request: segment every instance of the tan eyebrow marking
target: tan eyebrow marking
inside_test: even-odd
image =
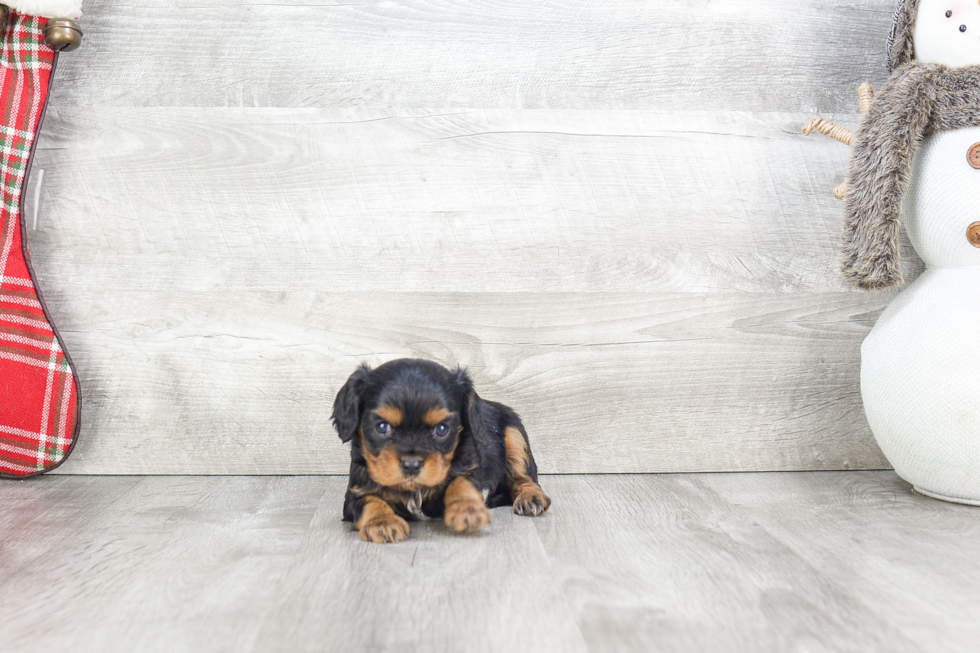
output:
[[[374,413],[383,419],[394,427],[398,427],[402,423],[404,416],[402,410],[388,405],[384,405],[373,411]]]
[[[430,408],[425,414],[423,418],[425,422],[428,426],[433,427],[452,415],[452,412],[444,408]]]

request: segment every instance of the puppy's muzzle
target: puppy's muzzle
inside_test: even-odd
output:
[[[407,477],[413,477],[418,475],[422,468],[424,462],[422,458],[417,456],[407,456],[402,458],[401,457],[400,466],[403,474]]]

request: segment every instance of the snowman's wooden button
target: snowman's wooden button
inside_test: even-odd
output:
[[[980,143],[976,143],[970,147],[967,157],[969,163],[972,167],[976,169],[980,169]]]
[[[980,249],[980,222],[973,222],[967,229],[967,238],[971,245]]]

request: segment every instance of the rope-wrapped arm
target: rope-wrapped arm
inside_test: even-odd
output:
[[[806,137],[815,131],[829,136],[848,146],[852,146],[856,135],[854,131],[843,127],[820,117],[815,117],[806,123],[801,130]],[[863,83],[858,87],[859,106],[862,114],[868,114],[874,99],[874,89],[869,83]],[[844,199],[848,186],[846,180],[835,187],[833,193],[836,199]]]

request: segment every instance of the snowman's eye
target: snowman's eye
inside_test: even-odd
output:
[[[961,32],[965,32],[967,31],[967,27],[966,25],[962,25],[959,27],[959,31]]]
[[[950,10],[948,10],[945,14],[947,18],[948,18],[952,16],[952,11]]]

